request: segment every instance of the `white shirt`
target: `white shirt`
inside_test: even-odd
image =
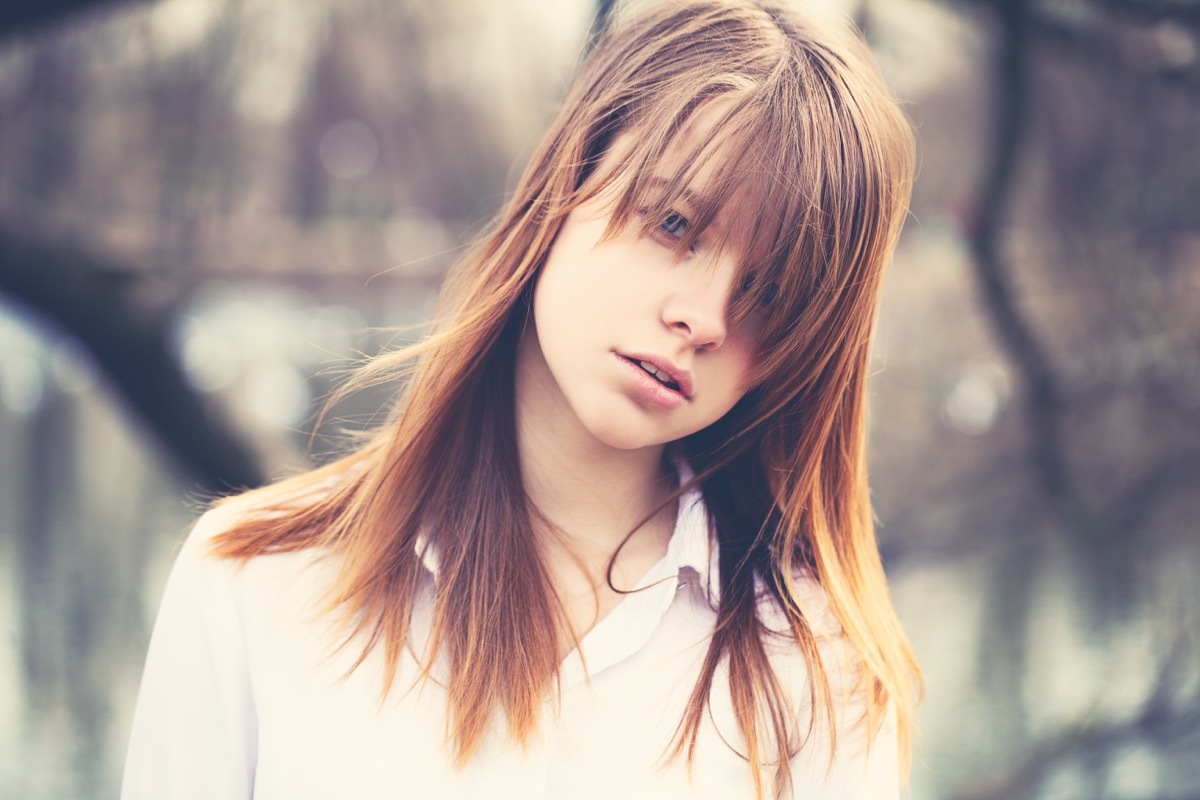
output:
[[[416,685],[417,661],[410,652],[402,657],[393,691],[382,701],[382,658],[377,651],[352,673],[343,677],[359,651],[352,645],[333,655],[339,630],[318,612],[337,565],[313,551],[259,556],[242,565],[207,554],[209,539],[229,526],[238,512],[227,506],[205,514],[191,533],[171,573],[151,642],[136,708],[121,797],[125,800],[451,800],[477,798],[566,800],[652,798],[751,798],[754,789],[748,763],[731,748],[742,742],[720,671],[690,776],[685,758],[663,759],[696,681],[715,621],[716,554],[698,491],[681,498],[677,524],[665,557],[641,580],[646,590],[626,596],[582,641],[563,663],[561,705],[548,696],[536,740],[524,750],[507,737],[502,720],[465,767],[456,768],[445,742],[446,704],[441,684]],[[809,800],[894,800],[899,792],[895,730],[890,720],[866,754],[861,726],[840,730],[836,761],[828,770],[827,739],[820,727],[793,762],[794,797]],[[796,648],[771,644],[780,678],[801,709],[808,697],[805,663]],[[836,640],[823,651],[835,688],[846,681]],[[832,620],[821,589],[812,580],[802,583],[809,604]],[[429,627],[429,592],[414,610],[415,643]],[[850,721],[857,713],[843,708],[838,714]]]

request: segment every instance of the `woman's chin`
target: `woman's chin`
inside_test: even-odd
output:
[[[608,420],[604,420],[588,426],[589,431],[598,442],[613,449],[627,451],[635,451],[648,448],[660,448],[669,441],[661,431],[644,429],[640,426]]]

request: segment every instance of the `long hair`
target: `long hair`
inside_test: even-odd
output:
[[[622,22],[599,40],[498,220],[449,277],[430,334],[415,347],[379,357],[359,374],[354,387],[401,375],[408,378],[389,421],[355,452],[316,471],[258,490],[250,513],[214,542],[215,553],[237,559],[314,547],[337,557],[339,570],[327,607],[345,613],[347,642],[361,649],[358,663],[381,648],[388,691],[408,641],[414,604],[426,578],[418,549],[435,547],[439,565],[423,675],[429,679],[434,657],[447,659],[449,737],[460,764],[472,757],[497,713],[522,744],[535,735],[541,702],[555,684],[566,623],[535,544],[534,519],[521,481],[514,421],[514,362],[538,274],[567,213],[601,192],[614,191],[612,229],[662,218],[686,194],[694,217],[682,250],[730,203],[754,204],[753,219],[719,246],[736,247],[742,273],[729,312],[734,325],[753,312],[764,319],[752,388],[724,418],[675,445],[696,474],[719,545],[719,596],[714,633],[669,754],[691,760],[722,663],[758,796],[764,795],[764,771],[777,797],[790,786],[790,761],[820,721],[836,748],[838,702],[819,650],[819,631],[797,581],[808,577],[821,585],[857,663],[855,686],[869,742],[890,709],[898,724],[902,763],[907,764],[920,682],[918,667],[893,610],[875,539],[866,470],[866,377],[882,274],[899,235],[911,190],[914,146],[911,129],[860,40],[821,29],[782,5],[752,0],[672,0]],[[806,721],[771,666],[769,640],[780,635],[795,643],[812,676]],[[701,137],[681,135],[700,108],[718,108],[718,121]],[[764,602],[782,612],[787,630],[768,630],[761,619]],[[617,157],[609,145],[622,133],[635,133]],[[702,171],[704,191],[693,198]]]

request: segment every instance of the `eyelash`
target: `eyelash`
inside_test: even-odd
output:
[[[683,214],[673,210],[667,210],[651,231],[651,235],[667,246],[673,248],[687,235],[687,231],[691,223]],[[694,242],[688,252],[694,252],[697,246]]]
[[[689,223],[687,219],[680,213],[670,210],[659,224],[659,228],[668,235],[678,239],[682,238],[685,234]]]
[[[682,213],[668,209],[656,226],[653,234],[670,246],[675,245],[686,236],[687,230],[691,223]],[[760,303],[764,306],[770,307],[776,298],[778,286],[772,281],[761,293]],[[753,291],[756,281],[754,274],[747,274],[742,282],[741,291],[743,295]],[[689,251],[693,252],[697,249],[694,242]]]
[[[775,300],[778,288],[777,284],[771,282],[761,293],[761,297],[759,301],[763,306],[771,306]],[[750,293],[754,288],[756,281],[754,274],[749,274],[744,277],[741,286],[741,291],[743,295]]]

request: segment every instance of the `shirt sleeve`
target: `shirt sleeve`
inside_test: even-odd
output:
[[[208,512],[199,520],[184,545],[169,576],[162,604],[154,627],[136,705],[121,792],[121,800],[248,800],[252,796],[257,744],[257,724],[242,620],[236,594],[236,562],[214,558],[208,552],[211,537],[228,526],[231,513],[223,508]]]

